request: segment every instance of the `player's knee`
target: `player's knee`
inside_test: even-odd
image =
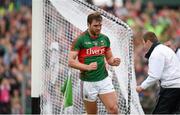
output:
[[[108,108],[108,113],[113,114],[118,114],[118,106],[117,105],[113,105]]]

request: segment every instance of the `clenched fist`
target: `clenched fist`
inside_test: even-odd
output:
[[[143,91],[143,88],[139,86],[137,86],[136,89],[137,92],[140,93]]]
[[[120,58],[114,58],[113,61],[113,66],[119,66],[120,62],[121,62]]]
[[[89,70],[87,71],[96,70],[97,68],[97,62],[93,62],[89,64],[87,69]]]

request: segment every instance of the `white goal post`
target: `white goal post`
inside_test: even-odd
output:
[[[33,25],[32,36],[32,93],[32,97],[40,97],[40,106],[42,114],[81,114],[85,113],[85,112],[81,96],[80,82],[79,75],[79,71],[68,67],[68,55],[71,43],[79,34],[87,29],[87,15],[93,12],[97,11],[101,13],[103,18],[102,33],[106,35],[110,38],[111,46],[112,51],[114,56],[121,58],[121,62],[120,66],[116,67],[109,67],[108,71],[112,78],[115,89],[118,94],[118,98],[119,112],[122,114],[144,114],[144,113],[140,104],[138,95],[135,90],[136,86],[136,80],[134,71],[133,48],[132,30],[129,26],[118,18],[93,5],[91,5],[83,1],[79,0],[33,0],[33,20],[32,27]],[[73,106],[70,108],[64,108],[64,100],[63,95],[60,90],[65,81],[70,75],[72,79],[73,101]],[[105,114],[107,113],[101,101],[98,98],[98,114]]]
[[[31,91],[32,109],[32,114],[39,114],[40,112],[40,103],[41,85],[39,84],[43,84],[40,82],[42,81],[41,78],[42,69],[41,68],[43,64],[43,59],[42,61],[43,55],[43,43],[42,45],[43,39],[43,21],[42,23],[43,17],[43,0],[32,0],[32,52],[31,71],[32,69],[31,76]]]

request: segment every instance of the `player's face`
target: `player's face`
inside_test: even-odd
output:
[[[91,24],[88,24],[89,32],[90,30],[91,34],[96,35],[100,34],[101,31],[102,21],[93,20]]]

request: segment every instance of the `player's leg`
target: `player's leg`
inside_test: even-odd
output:
[[[82,90],[82,95],[84,104],[87,114],[96,114],[97,112],[97,103],[96,103],[98,92],[96,88],[94,83],[92,82],[88,82],[84,81],[82,82],[81,83]]]
[[[99,96],[101,100],[104,104],[109,114],[118,114],[118,105],[116,92],[114,92],[116,91],[104,94],[99,94]]]
[[[97,102],[95,101],[96,102],[92,102],[84,100],[84,104],[87,114],[97,114]]]
[[[112,84],[112,79],[109,77],[105,78],[104,80],[100,81],[98,85],[100,90],[99,91],[99,96],[101,100],[105,106],[108,112],[108,113],[113,114],[118,114],[118,102],[117,95],[114,89],[114,86]]]

